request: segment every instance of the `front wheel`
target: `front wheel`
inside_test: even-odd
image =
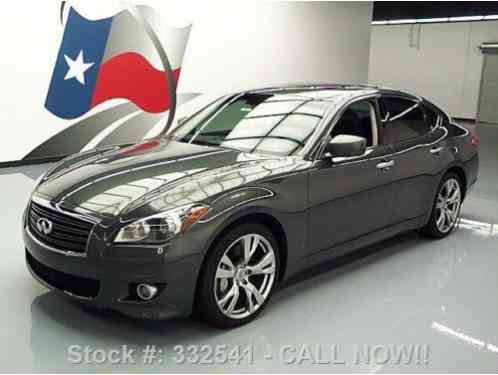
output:
[[[198,298],[198,313],[201,318],[211,324],[223,328],[229,328],[239,326],[252,320],[260,313],[268,301],[274,289],[280,267],[278,245],[272,233],[264,226],[250,223],[241,225],[222,235],[208,256],[200,280]]]
[[[429,222],[427,224],[422,230],[422,233],[430,237],[437,238],[441,238],[446,236],[451,233],[455,226],[459,215],[462,201],[462,186],[459,177],[455,174],[450,172],[445,175],[442,180],[439,187]]]

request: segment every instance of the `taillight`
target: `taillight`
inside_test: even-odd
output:
[[[471,144],[476,147],[478,147],[480,143],[480,141],[475,131],[471,131],[470,133],[471,139]]]

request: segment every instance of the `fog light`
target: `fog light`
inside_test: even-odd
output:
[[[145,301],[147,301],[153,299],[156,295],[158,291],[158,288],[152,285],[141,283],[143,284],[139,284],[136,288],[136,292],[139,298]]]

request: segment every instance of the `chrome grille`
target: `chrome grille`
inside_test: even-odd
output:
[[[28,219],[28,226],[32,234],[41,242],[58,250],[66,252],[82,253],[86,253],[86,245],[94,224],[43,206],[31,201],[30,205]],[[42,218],[48,219],[52,224],[51,232],[47,235],[38,229],[37,221]]]

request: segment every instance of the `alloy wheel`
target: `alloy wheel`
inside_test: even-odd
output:
[[[441,233],[447,233],[452,229],[456,222],[459,213],[461,202],[461,190],[459,182],[453,178],[449,178],[441,187],[437,197],[435,215],[436,213],[436,226]]]
[[[217,266],[214,283],[214,293],[216,302],[221,312],[228,317],[234,319],[242,319],[251,315],[263,305],[272,289],[276,274],[276,258],[275,251],[268,240],[259,234],[246,234],[233,242],[223,254]]]

